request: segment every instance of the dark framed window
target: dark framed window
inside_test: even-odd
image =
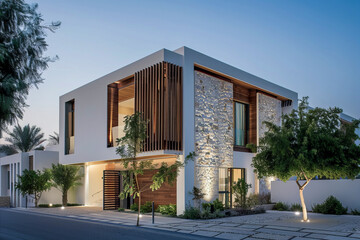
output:
[[[75,110],[75,101],[74,99],[65,103],[65,154],[73,154],[74,152],[74,137],[75,130],[74,126]]]
[[[7,172],[8,181],[7,188],[10,189],[10,171]]]
[[[219,200],[224,204],[226,208],[232,208],[233,205],[235,200],[235,197],[233,196],[232,187],[236,184],[239,179],[245,179],[245,169],[243,168],[220,168],[219,171]]]
[[[242,103],[238,102],[234,102],[234,145],[237,146],[241,146],[245,147],[248,142],[249,137],[249,105],[247,104]]]

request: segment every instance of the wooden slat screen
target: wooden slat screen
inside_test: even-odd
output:
[[[162,62],[135,73],[135,111],[143,113],[145,119],[149,120],[147,131],[148,137],[145,142],[143,151],[170,150],[182,150],[182,67],[166,62]]]
[[[120,192],[120,171],[112,170],[104,170],[103,173],[103,210],[117,210],[120,206],[120,200],[119,196]]]
[[[113,139],[112,132],[112,127],[118,126],[118,87],[116,83],[115,83],[108,85],[108,102],[107,107],[108,105],[108,111],[107,126],[108,134],[107,132],[108,139],[107,144],[108,142],[108,147],[113,146],[114,146],[114,141],[117,139]]]

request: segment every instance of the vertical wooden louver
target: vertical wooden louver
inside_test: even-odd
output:
[[[135,73],[135,111],[143,113],[145,119],[149,120],[147,131],[148,138],[145,142],[143,151],[170,150],[182,150],[182,67],[166,62],[162,62]]]
[[[112,127],[118,126],[118,84],[114,83],[109,85],[108,86],[108,113],[107,124],[108,128],[107,129],[108,133],[107,134],[108,138],[107,141],[108,147],[113,146],[114,146],[114,142],[117,139],[113,139],[112,132]]]

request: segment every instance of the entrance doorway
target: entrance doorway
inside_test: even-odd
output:
[[[235,198],[232,193],[232,186],[234,186],[239,179],[245,179],[245,169],[243,168],[220,168],[219,171],[219,200],[222,201],[226,208],[232,208],[235,200]]]

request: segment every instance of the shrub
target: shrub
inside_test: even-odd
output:
[[[278,202],[274,205],[273,210],[281,211],[285,211],[289,210],[289,206],[287,204],[280,202]]]
[[[354,209],[352,209],[351,212],[352,215],[360,215],[360,210]]]
[[[189,219],[198,219],[202,218],[200,216],[201,213],[199,209],[194,207],[188,207],[190,208],[186,208],[183,215],[181,215],[182,218]]]
[[[290,208],[291,211],[302,211],[302,206],[299,204],[292,204]]]
[[[327,214],[334,214],[339,215],[346,214],[347,212],[347,208],[343,207],[341,203],[338,199],[333,196],[329,196],[323,203],[319,204],[315,204],[312,208],[313,212]]]
[[[48,204],[39,204],[38,207],[43,208],[52,208],[56,207],[54,208],[58,207],[62,207],[62,204],[54,204],[51,206]]]
[[[217,199],[215,200],[211,203],[202,203],[202,208],[205,209],[209,209],[211,213],[213,213],[217,210],[222,211],[224,211],[224,204],[219,200]]]
[[[82,204],[72,203],[67,203],[68,208],[70,206],[82,206]]]
[[[50,207],[49,204],[39,204],[38,207],[41,208],[49,208]]]
[[[234,204],[236,207],[247,208],[246,199],[246,198],[249,188],[251,188],[251,184],[247,184],[245,180],[243,179],[238,179],[238,180],[235,185],[232,186],[233,193],[235,197],[235,202]]]
[[[159,205],[158,209],[157,209],[162,215],[166,215],[175,216],[177,215],[176,206],[176,204],[171,204],[167,205]]]
[[[256,205],[259,205],[260,204],[259,195],[260,194],[250,194],[248,198],[247,196],[247,204],[249,208],[250,206],[250,208]]]
[[[220,211],[224,211],[224,204],[218,199],[217,199],[213,201],[213,206],[214,204],[215,213],[218,209]]]
[[[262,193],[264,194],[259,194],[259,200],[260,204],[270,204],[271,202],[271,194],[269,193]]]
[[[120,212],[124,212],[126,210],[123,208],[118,208],[119,213]]]
[[[142,213],[147,213],[152,212],[152,203],[148,201],[144,204],[142,206],[141,204],[140,211]]]
[[[138,211],[138,204],[134,203],[130,206],[130,210],[134,211]]]

